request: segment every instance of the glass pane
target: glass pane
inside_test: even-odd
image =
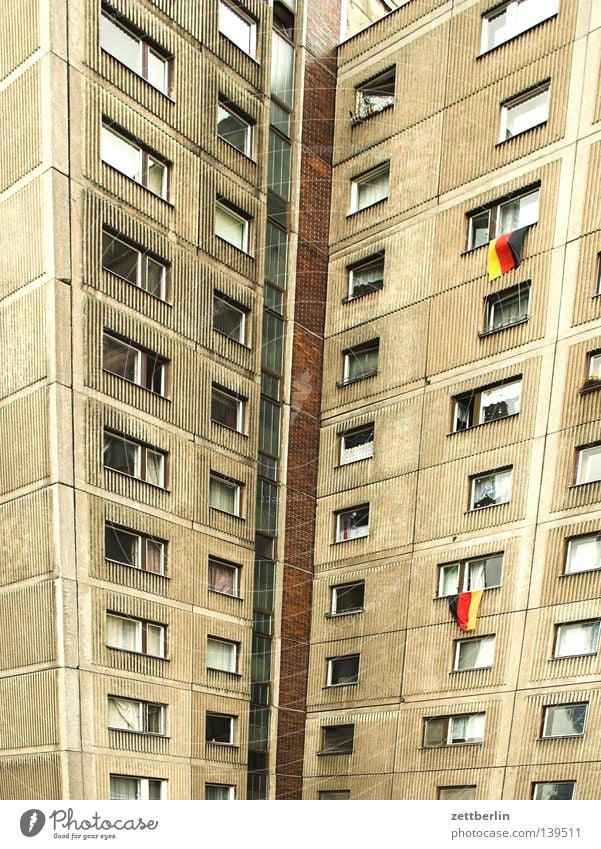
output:
[[[107,644],[113,647],[131,651],[140,651],[140,633],[141,623],[136,620],[132,620],[109,614],[107,616]]]
[[[250,706],[249,729],[249,747],[255,751],[267,751],[269,743],[269,718],[270,712],[268,708],[262,707]]]
[[[215,329],[238,342],[244,343],[244,335],[245,315],[243,311],[221,298],[215,296],[213,305],[214,311],[213,325]]]
[[[287,233],[269,221],[268,220],[266,234],[266,265],[265,272],[267,279],[283,290],[286,288],[287,261],[288,237]]]
[[[274,30],[272,34],[271,84],[271,94],[291,108],[293,104],[294,86],[294,47]]]
[[[207,667],[233,673],[236,671],[236,649],[235,644],[207,638]]]
[[[103,337],[103,369],[117,375],[132,382],[140,383],[140,367],[141,355],[139,351],[123,342],[105,334]]]
[[[505,138],[509,138],[538,125],[548,120],[549,104],[549,90],[547,89],[518,103],[506,107],[506,119]]]
[[[142,46],[140,40],[124,30],[111,18],[103,13],[100,22],[100,43],[101,47],[129,68],[142,75]]]
[[[101,159],[106,163],[137,182],[142,182],[142,152],[138,147],[111,131],[106,126],[101,129]]]
[[[350,684],[358,683],[359,655],[352,656],[334,659],[330,661],[330,685]]]
[[[247,222],[243,219],[217,203],[215,209],[215,234],[219,237],[241,250],[246,251],[246,234]]]
[[[164,266],[147,256],[146,260],[147,264],[146,284],[145,289],[155,296],[164,299],[165,297],[165,278],[166,270]]]
[[[439,800],[472,800],[476,798],[476,786],[459,786],[457,787],[443,787],[439,788]]]
[[[105,527],[105,558],[112,561],[135,567],[139,567],[140,563],[140,537],[136,535],[107,524]]]
[[[494,637],[486,637],[481,639],[459,642],[458,660],[456,669],[460,670],[471,669],[492,666],[494,653]]]
[[[264,305],[265,309],[268,309],[281,315],[283,312],[283,292],[268,283],[265,283],[264,290]]]
[[[268,166],[268,184],[269,188],[285,200],[289,200],[290,196],[290,165],[291,147],[290,142],[282,138],[274,132],[270,130],[269,137]]]
[[[163,542],[150,539],[146,539],[146,558],[145,567],[146,571],[152,572],[158,574],[164,574],[164,561],[165,547]]]
[[[480,410],[479,423],[491,421],[503,417],[517,414],[520,410],[521,388],[521,380],[488,389],[482,391],[480,401]]]
[[[139,464],[140,446],[114,435],[105,434],[104,439],[104,465],[108,468],[115,470],[134,477],[139,477]]]
[[[568,546],[568,550],[565,573],[573,573],[597,569],[601,567],[601,535],[592,535],[590,536],[570,540]]]
[[[233,787],[224,785],[205,784],[205,800],[230,800],[233,796]]]
[[[126,730],[142,731],[141,714],[141,703],[136,701],[120,699],[113,697],[109,697],[108,702],[108,724],[110,728],[116,728]]]
[[[163,719],[164,713],[162,705],[154,704],[145,704],[146,712],[146,729],[149,733],[164,734]]]
[[[546,783],[536,783],[535,788],[534,799],[539,800],[572,800],[574,791],[574,782],[550,782]]]
[[[164,483],[164,456],[147,448],[146,453],[146,481],[160,487],[162,487]]]
[[[333,588],[333,612],[338,614],[362,610],[364,602],[364,596],[365,586],[363,582],[345,585]]]
[[[577,705],[571,705],[547,707],[545,713],[545,722],[543,736],[550,737],[582,735],[584,731],[587,707],[586,703]]]
[[[503,560],[503,555],[502,554],[487,558],[483,558],[467,562],[466,577],[466,584],[464,591],[478,590],[501,585],[501,580]]]
[[[140,779],[111,775],[110,778],[110,800],[140,800]]]
[[[272,560],[264,559],[257,559],[255,562],[253,592],[253,601],[255,609],[269,611],[273,610],[273,603],[275,576],[275,566]]]
[[[159,657],[164,657],[164,626],[147,623],[146,628],[147,645],[146,650],[147,654]]]
[[[441,567],[440,580],[439,595],[443,597],[457,594],[459,590],[459,579],[460,567],[459,563],[446,565]]]
[[[488,243],[489,239],[490,215],[490,211],[488,210],[481,213],[471,216],[469,222],[469,237],[468,248],[472,249]]]
[[[208,588],[212,591],[230,595],[237,595],[237,568],[214,560],[209,560],[208,565]]]
[[[489,325],[489,329],[495,329],[512,324],[528,316],[529,304],[529,286],[523,286],[516,290],[512,291],[505,295],[502,294],[493,296],[490,300]]]
[[[579,623],[561,625],[558,629],[557,643],[555,655],[559,657],[573,656],[596,653],[598,647],[599,629],[599,621]]]
[[[337,519],[337,540],[340,541],[367,536],[369,531],[369,505],[358,509],[338,514]]]
[[[424,733],[424,747],[437,747],[446,745],[447,739],[447,728],[448,720],[445,718],[437,718],[433,719],[429,719],[425,722]]]
[[[210,482],[210,506],[214,508],[234,515],[238,515],[238,503],[239,487],[236,483],[215,477],[211,477]]]
[[[448,742],[452,744],[481,742],[483,738],[484,728],[484,714],[474,714],[470,715],[451,717],[449,724],[449,735]]]
[[[139,260],[140,256],[139,252],[104,231],[102,245],[102,267],[135,285],[139,284]]]
[[[341,465],[372,457],[374,448],[374,430],[373,425],[363,429],[343,434],[341,440],[341,452],[340,463]]]
[[[226,3],[220,0],[218,11],[218,27],[220,32],[224,35],[238,47],[250,56],[254,56],[255,48],[255,39],[254,26],[248,21],[240,16]]]
[[[159,780],[153,779],[148,779],[148,800],[161,800],[162,796],[162,792],[163,782]]]
[[[167,170],[165,165],[148,156],[148,170],[146,184],[149,189],[156,194],[162,197],[166,197],[166,188],[167,182],[166,178]]]
[[[159,56],[156,52],[149,48],[147,60],[148,61],[147,78],[149,83],[164,93],[168,92],[168,62],[163,57]]]
[[[368,264],[352,269],[349,274],[349,297],[356,298],[382,288],[384,277],[384,259],[382,258]]]
[[[241,404],[240,400],[214,388],[212,391],[211,402],[211,419],[215,422],[234,430],[240,430],[240,415]]]
[[[284,324],[281,318],[269,312],[264,312],[263,317],[263,326],[262,355],[261,362],[263,367],[269,369],[277,374],[281,374],[282,368],[283,342]]]
[[[348,351],[345,357],[346,371],[346,378],[349,380],[358,380],[373,374],[377,372],[379,353],[379,347],[374,347],[370,348],[356,349]]]
[[[579,469],[577,483],[586,483],[601,480],[601,446],[596,446],[580,450],[579,465]]]
[[[322,750],[336,752],[349,752],[353,750],[354,732],[354,725],[347,726],[337,726],[325,727],[322,729],[323,733],[323,743]]]
[[[387,167],[362,178],[355,183],[356,193],[356,209],[360,210],[372,205],[388,197],[389,177],[389,168]]]
[[[476,478],[473,483],[473,508],[480,508],[503,503],[509,502],[511,494],[511,482],[512,474],[511,470],[504,470],[480,478]]]
[[[290,137],[290,113],[283,108],[272,99],[270,102],[270,125],[272,126],[288,138]]]
[[[256,682],[269,682],[271,678],[271,652],[272,642],[269,637],[257,634],[253,634],[252,641],[251,670],[251,679]]]
[[[277,500],[278,492],[277,487],[274,483],[261,479],[257,479],[257,510],[256,525],[257,531],[275,535],[277,527]]]
[[[245,155],[250,153],[250,126],[247,122],[221,104],[218,105],[218,118],[217,131],[219,136]]]
[[[231,744],[233,741],[233,718],[231,717],[207,713],[206,718],[205,738],[207,742]]]
[[[259,451],[275,457],[279,456],[280,432],[280,406],[266,399],[262,398],[260,406],[260,421],[259,444]]]

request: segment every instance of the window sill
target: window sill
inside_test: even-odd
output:
[[[368,210],[371,210],[386,203],[388,201],[388,197],[385,197],[367,206],[363,207],[359,209],[352,209],[347,213],[346,218],[348,219]]]
[[[587,481],[577,482],[569,486],[568,489],[575,489],[586,486],[594,484],[601,483],[601,479],[596,479],[591,481]]]
[[[484,505],[477,507],[472,507],[465,511],[464,515],[468,515],[468,514],[491,508],[498,507],[511,503],[509,500],[504,502],[496,502],[492,504]]]
[[[359,458],[342,463],[337,464],[334,468],[337,469],[343,468],[368,460],[373,459],[373,454],[366,457]]]
[[[462,674],[468,672],[478,671],[485,670],[492,670],[494,667],[491,665],[487,666],[477,667],[463,669],[459,670],[459,669],[450,670],[449,674],[453,675],[456,674]]]
[[[129,564],[114,560],[105,557],[105,563],[123,567],[133,572],[150,575],[169,580],[171,580],[171,576],[163,572],[163,573],[156,572]]]
[[[601,388],[601,380],[597,381],[593,381],[589,384],[584,384],[580,389],[578,393],[582,395],[597,391]]]
[[[135,729],[129,729],[110,726],[107,726],[108,730],[111,731],[146,737],[149,737],[157,739],[169,740],[170,738],[165,734],[153,732],[146,731],[142,731]]]
[[[493,424],[495,422],[513,418],[516,418],[520,413],[512,413],[514,414],[509,414],[492,419],[489,421],[479,423],[459,430],[453,431],[446,433],[447,437],[456,435],[461,433],[470,432],[487,425]]]
[[[355,378],[338,381],[336,383],[337,388],[340,388],[351,385],[370,378],[377,376],[379,372],[377,370],[375,371]]]
[[[220,741],[210,740],[205,740],[206,745],[209,746],[222,747],[234,750],[239,750],[239,745],[232,743],[228,743]]]
[[[574,571],[568,572],[564,572],[557,576],[559,579],[566,578],[581,574],[586,574],[597,571],[601,571],[601,566],[597,566],[599,567],[595,567]]]
[[[244,517],[238,514],[235,514],[225,510],[223,510],[212,505],[209,505],[209,509],[226,516],[243,521],[245,521]]]
[[[169,94],[153,84],[149,80],[119,59],[103,47],[101,46],[101,52],[108,56],[120,66],[148,85],[152,90],[152,91],[160,94],[171,104],[175,105],[176,102],[174,98]],[[171,76],[170,72],[167,76]]]
[[[233,678],[242,679],[242,673],[234,672],[229,670],[225,670],[218,668],[210,667],[206,667],[207,671],[218,672],[229,676]]]
[[[365,612],[364,608],[359,609],[337,613],[328,612],[324,615],[326,619],[334,619],[359,615]]]
[[[232,433],[235,433],[244,438],[248,438],[248,433],[245,432],[232,427],[222,422],[216,421],[218,420],[211,419],[211,424],[217,425],[226,429]]]
[[[369,290],[358,295],[347,295],[342,298],[341,301],[342,304],[347,304],[356,301],[380,291],[383,289],[383,280],[381,285],[377,286]]]
[[[557,735],[541,736],[535,739],[540,742],[550,740],[576,739],[580,739],[584,738],[584,732],[580,734]]]
[[[555,13],[544,19],[533,24],[526,29],[520,31],[510,36],[506,39],[498,44],[480,51],[476,56],[476,60],[481,60],[482,58],[499,49],[505,45],[514,41],[521,36],[546,22],[558,17],[558,12]]]
[[[368,121],[374,117],[394,108],[395,104],[391,103],[378,109],[376,109],[364,115],[357,113],[351,115],[350,122],[351,128],[353,128]]]
[[[137,186],[152,196],[163,203],[168,207],[173,210],[175,209],[175,204],[167,198],[158,194],[142,183],[130,177],[126,174],[103,160],[101,160],[102,165],[129,182]]]
[[[527,315],[516,320],[491,329],[482,331],[478,331],[478,337],[483,338],[505,330],[518,325],[525,323],[530,319]]]
[[[343,750],[339,751],[331,750],[322,750],[316,752],[317,756],[345,755],[349,755],[353,753],[353,750]]]
[[[571,659],[579,657],[593,657],[597,655],[598,651],[589,652],[570,655],[554,656],[548,659],[551,661],[559,661],[567,659]]]
[[[345,539],[337,539],[332,542],[331,545],[338,545],[355,541],[366,539],[369,537],[369,534],[364,534],[366,535],[352,537]]]
[[[507,143],[515,139],[520,137],[534,129],[545,126],[548,122],[548,118],[547,120],[541,122],[533,125],[505,139],[499,140],[494,147],[498,148]]]
[[[321,689],[325,690],[338,689],[344,687],[353,687],[358,686],[358,681],[353,682],[338,684],[330,684],[326,685]]]
[[[208,590],[211,593],[225,597],[233,599],[240,602],[244,600],[243,597],[229,593],[228,593],[213,589],[209,587]]]
[[[438,751],[442,749],[451,749],[460,748],[468,746],[483,746],[483,740],[476,741],[468,741],[453,743],[447,743],[436,746],[428,746],[424,745],[420,747],[420,751]]]

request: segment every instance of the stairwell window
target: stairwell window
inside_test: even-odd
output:
[[[584,484],[594,482],[601,480],[601,443],[593,446],[578,449],[577,454],[578,464],[577,462],[576,484]]]
[[[383,288],[384,278],[384,255],[380,254],[376,256],[348,267],[348,291],[345,301],[350,301],[379,290]]]
[[[487,244],[493,239],[522,227],[533,225],[538,221],[540,189],[538,188],[521,193],[517,193],[505,201],[494,203],[484,209],[468,215],[468,250]]]
[[[108,696],[108,728],[164,736],[165,732],[165,705],[162,704],[122,698],[115,696]]]
[[[481,743],[483,739],[485,718],[485,712],[467,714],[452,716],[427,718],[424,723],[424,734],[423,745],[427,748],[436,748],[454,745],[474,743]]]
[[[167,200],[168,196],[168,165],[155,154],[140,145],[115,128],[105,123],[101,130],[101,159],[105,163],[160,197]]]
[[[474,426],[510,416],[517,415],[520,411],[522,380],[521,376],[517,379],[496,384],[456,396],[454,400],[453,427],[454,432],[464,430]]]
[[[158,487],[165,488],[165,478],[166,454],[149,446],[111,432],[104,431],[104,440],[103,463],[106,468],[151,484]]]
[[[559,10],[559,0],[511,0],[498,6],[485,14],[482,19],[481,47],[479,52],[484,53],[509,40],[557,14]]]
[[[550,84],[548,81],[535,88],[514,97],[501,104],[500,129],[499,142],[503,142],[544,123],[548,121],[549,112]]]
[[[109,333],[104,331],[103,338],[103,369],[108,372],[124,379],[163,397],[166,397],[166,377],[168,365],[168,360],[156,353],[141,348]]]
[[[107,613],[107,645],[113,648],[161,658],[166,658],[166,626],[131,617],[127,617],[114,613]]]
[[[601,532],[585,535],[569,539],[567,546],[564,574],[574,574],[601,569]]]
[[[224,0],[218,0],[218,31],[237,47],[251,58],[255,58],[256,52],[256,24],[252,18],[241,10],[238,6],[234,6]]]
[[[220,202],[216,202],[215,207],[215,235],[244,253],[249,253],[249,240],[250,224],[249,220],[238,213],[225,204]]]
[[[393,107],[395,103],[396,68],[394,67],[386,70],[375,77],[358,86],[355,91],[355,112],[351,117],[351,127],[385,110]]]
[[[575,781],[558,781],[556,782],[537,782],[533,784],[532,800],[571,800],[574,798],[576,783]]]
[[[100,20],[100,44],[101,48],[164,94],[169,94],[169,58],[148,41],[146,36],[130,24],[115,15],[107,8],[103,8]]]
[[[591,621],[576,622],[560,624],[556,628],[556,633],[554,657],[559,658],[586,655],[593,655],[597,653],[599,644],[600,620],[589,620]]]
[[[455,644],[455,656],[454,671],[460,671],[492,667],[494,658],[495,644],[495,635],[489,635],[479,638],[472,638],[464,640],[457,640]]]
[[[110,774],[110,800],[137,800],[148,801],[163,800],[167,798],[167,781],[162,779],[147,778],[126,776],[117,774]]]
[[[374,437],[374,423],[370,424],[351,429],[342,433],[340,439],[340,465],[352,463],[373,457]]]
[[[369,532],[369,504],[366,504],[336,513],[336,542],[341,542],[368,536]]]
[[[459,593],[501,587],[503,564],[503,552],[485,557],[464,560],[439,565],[438,598],[455,595]]]
[[[102,242],[102,265],[105,270],[163,300],[167,298],[167,276],[168,264],[153,257],[107,231],[103,231]]]
[[[380,344],[379,338],[359,345],[354,346],[343,352],[343,380],[338,384],[341,386],[376,375],[378,371],[378,367]]]
[[[558,705],[545,706],[543,714],[542,738],[550,738],[583,736],[585,729],[588,707],[588,703]]]
[[[322,738],[320,754],[343,754],[352,753],[354,744],[354,725],[343,725],[339,726],[322,726]]]
[[[165,575],[166,545],[165,541],[126,529],[107,522],[105,526],[105,560],[160,575]]]
[[[530,281],[518,285],[487,296],[485,306],[485,329],[484,334],[495,332],[528,320],[530,301]]]
[[[471,479],[471,488],[470,509],[473,510],[510,502],[511,497],[512,479],[512,468],[511,468],[501,469],[486,474],[476,476]]]
[[[388,162],[359,176],[351,181],[351,195],[350,210],[349,214],[353,214],[376,204],[388,198],[389,190],[390,168],[390,163]]]
[[[241,483],[227,477],[211,472],[210,476],[209,499],[209,504],[211,508],[236,516],[241,516],[242,487]]]

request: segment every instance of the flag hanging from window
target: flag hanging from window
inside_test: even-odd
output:
[[[465,592],[452,596],[449,600],[449,608],[458,625],[462,631],[470,631],[476,629],[477,621],[477,616],[483,590],[476,590],[478,591]]]
[[[508,271],[518,267],[521,262],[521,256],[524,238],[526,232],[529,227],[522,227],[510,233],[504,234],[493,240],[489,243],[488,256],[488,272],[489,280],[492,281]]]

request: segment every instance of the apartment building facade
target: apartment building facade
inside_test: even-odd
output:
[[[22,0],[1,7],[0,105],[9,141],[0,160],[2,239],[0,310],[7,363],[0,399],[0,510],[3,534],[0,768],[4,798],[222,799],[596,798],[601,789],[594,743],[599,718],[599,416],[601,367],[598,287],[599,75],[601,4],[596,1],[355,3],[355,18],[400,6],[338,46],[345,11],[338,2],[188,0]],[[489,281],[486,246],[492,238],[527,226],[520,265]],[[477,629],[461,632],[448,609],[454,595],[482,590]]]

